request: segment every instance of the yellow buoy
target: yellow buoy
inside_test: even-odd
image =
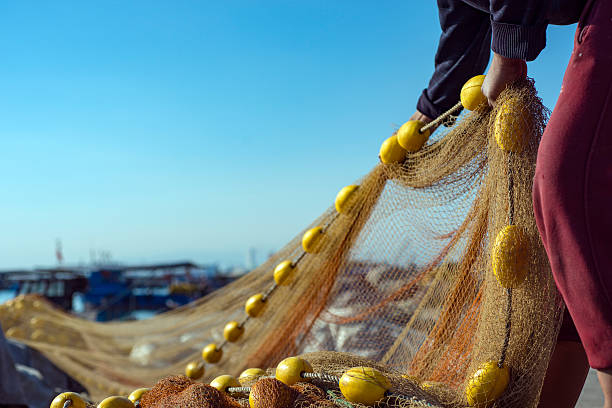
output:
[[[335,201],[335,207],[338,213],[348,213],[356,201],[357,194],[354,194],[357,190],[359,186],[357,185],[349,185],[342,188],[337,195]]]
[[[72,392],[65,392],[56,396],[50,404],[50,408],[62,408],[67,401],[71,401],[71,408],[86,408],[86,404],[83,398],[79,394]]]
[[[526,235],[521,228],[515,225],[510,225],[503,228],[497,235],[492,251],[492,265],[493,271],[500,285],[505,288],[512,288],[517,286],[523,282],[527,274],[529,262],[529,243]]]
[[[212,343],[206,346],[202,351],[202,358],[207,362],[211,364],[215,364],[221,360],[223,354],[223,350],[218,348],[216,344]]]
[[[367,367],[356,367],[348,370],[342,376],[339,384],[340,390],[345,398],[350,402],[356,403],[368,406],[373,405],[384,397],[386,392],[392,387],[388,379],[382,373],[375,369]]]
[[[277,265],[274,270],[274,280],[277,285],[286,285],[290,284],[292,280],[291,278],[295,269],[292,260],[285,260]]]
[[[265,305],[265,302],[263,298],[263,294],[259,293],[250,297],[247,301],[245,305],[245,311],[247,315],[254,318],[260,315]]]
[[[409,152],[416,152],[426,143],[431,133],[430,129],[420,133],[420,130],[426,123],[418,120],[413,120],[405,123],[401,126],[397,133],[397,141],[402,148]]]
[[[210,384],[213,387],[220,391],[225,392],[227,388],[232,387],[242,387],[238,380],[233,377],[229,375],[222,375],[215,378]]]
[[[189,378],[196,380],[200,378],[204,375],[205,371],[205,367],[202,361],[193,361],[189,363],[188,363],[185,368],[185,375]]]
[[[260,377],[267,375],[266,371],[260,368],[248,368],[241,373],[238,379],[241,383],[249,382],[254,380]]]
[[[278,365],[275,372],[275,378],[287,385],[292,385],[301,381],[309,381],[301,376],[301,373],[306,372],[313,372],[312,366],[304,359],[297,357],[290,357],[281,361]]]
[[[121,396],[110,396],[100,402],[97,406],[97,408],[134,408],[134,403],[129,399],[125,397]]]
[[[223,333],[225,339],[229,342],[236,342],[243,335],[245,328],[235,321],[230,321],[225,325]]]
[[[305,252],[310,253],[315,253],[319,252],[322,248],[323,236],[324,236],[323,229],[320,225],[316,227],[312,228],[305,232],[302,238],[302,246]]]
[[[381,161],[385,164],[396,163],[403,162],[406,156],[406,150],[400,146],[397,139],[397,135],[394,134],[383,142],[380,148],[379,156]]]
[[[129,394],[128,398],[133,404],[137,404],[144,395],[146,393],[151,390],[149,389],[151,388],[140,388],[133,391],[133,392]]]
[[[494,126],[494,134],[496,142],[501,149],[508,152],[520,153],[524,148],[527,143],[528,134],[530,129],[530,116],[525,107],[518,98],[513,97],[508,99],[502,103],[496,115]]]
[[[468,381],[466,388],[466,395],[469,405],[481,408],[488,406],[501,396],[506,389],[509,382],[510,374],[509,369],[506,365],[500,368],[496,361],[492,361],[482,364],[474,374]]]
[[[485,75],[478,75],[468,80],[463,86],[460,93],[460,99],[463,107],[468,110],[472,111],[476,109],[481,106],[487,106],[487,99],[481,90]]]

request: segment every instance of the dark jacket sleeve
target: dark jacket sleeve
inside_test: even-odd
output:
[[[489,14],[472,7],[459,0],[438,0],[440,23],[442,30],[435,59],[435,70],[427,88],[423,92],[417,104],[417,110],[431,118],[435,118],[458,102],[460,90],[464,83],[470,78],[476,75],[483,74],[489,60],[491,43],[491,24]]]
[[[551,2],[546,0],[490,0],[490,7],[492,34],[492,50],[504,57],[522,59],[530,61],[535,59],[546,45],[547,13]]]

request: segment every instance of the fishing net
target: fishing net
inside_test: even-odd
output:
[[[177,406],[202,407],[248,406],[248,394],[222,394],[205,384],[222,373],[236,376],[248,367],[265,367],[271,376],[278,362],[289,356],[303,355],[315,372],[339,377],[351,367],[374,367],[388,379],[391,388],[376,405],[382,407],[462,406],[535,407],[558,330],[562,308],[534,222],[531,194],[537,148],[547,114],[529,79],[504,90],[494,109],[482,109],[461,115],[452,128],[439,128],[425,146],[399,163],[380,164],[358,182],[340,214],[333,206],[262,265],[235,282],[191,304],[143,321],[95,323],[69,315],[38,298],[22,297],[3,305],[0,312],[5,333],[39,350],[88,389],[90,398],[97,401],[111,394],[126,395],[135,388],[155,386],[149,399],[140,403],[145,408]],[[288,387],[269,377],[248,383],[252,394],[259,388],[263,406],[330,407],[362,406],[346,401],[336,382],[317,378]],[[201,359],[202,348],[213,342],[217,364],[205,364],[204,383],[166,377],[182,374],[187,363]],[[502,150],[494,137],[501,119],[515,134]],[[278,286],[272,278],[276,265],[289,260],[289,279]],[[254,317],[245,316],[245,301],[255,294],[263,295],[252,304]],[[224,339],[224,325],[235,320],[234,338],[232,343]],[[303,250],[303,234],[315,227],[322,227],[309,233],[308,253]],[[525,270],[527,275],[506,276],[507,269]]]

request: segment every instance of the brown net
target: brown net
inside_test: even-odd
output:
[[[487,405],[510,407],[535,407],[559,326],[561,306],[533,218],[531,191],[537,149],[547,113],[529,80],[509,88],[501,95],[496,108],[464,114],[450,131],[439,130],[426,146],[399,164],[379,164],[359,182],[348,210],[339,215],[333,206],[308,227],[322,226],[318,253],[304,253],[300,234],[258,268],[237,281],[185,307],[143,321],[103,324],[85,321],[65,313],[36,298],[19,298],[2,307],[0,314],[6,333],[42,351],[49,359],[85,385],[94,400],[152,385],[165,377],[182,373],[187,362],[200,359],[201,348],[212,342],[224,351],[217,364],[206,364],[206,382],[221,374],[237,375],[247,367],[274,368],[283,358],[303,353],[316,372],[340,376],[351,366],[377,367],[391,382],[391,391],[377,405],[399,407]],[[259,406],[336,407],[361,406],[347,402],[334,382],[313,380],[310,385],[298,384],[289,390],[271,380],[252,388],[286,402],[264,402]],[[213,388],[188,381],[165,379],[153,389],[159,394],[149,406],[230,407],[248,404],[246,396],[221,397]],[[501,117],[514,134],[510,141],[522,147],[513,153],[500,149],[494,137]],[[275,265],[290,259],[295,266],[289,285],[276,286],[272,277]],[[245,318],[244,302],[255,293],[264,293],[264,308],[257,318]],[[246,330],[239,340],[230,344],[223,339],[224,324],[234,319]],[[504,276],[507,269],[527,270],[526,278]],[[507,225],[516,225],[520,231],[507,231],[498,235]]]

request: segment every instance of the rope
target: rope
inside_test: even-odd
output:
[[[502,368],[505,360],[509,343],[511,329],[512,301],[512,289],[508,287],[507,292],[507,300],[506,321],[505,336],[503,345],[502,346],[501,355],[498,364],[499,367]]]
[[[442,114],[432,121],[425,125],[421,128],[419,129],[419,133],[422,133],[441,124],[445,119],[461,108],[462,108],[462,104],[463,103],[459,102]]]
[[[514,189],[513,170],[511,162],[512,156],[511,151],[508,155],[508,189],[509,209],[508,216],[509,220],[509,224],[512,225],[514,221]]]
[[[262,301],[265,302],[270,295],[277,289],[278,285],[275,283],[263,294]]]
[[[251,390],[251,387],[228,387],[226,390],[227,393],[236,393],[249,394]]]
[[[330,220],[323,226],[322,231],[323,232],[325,232],[334,222],[337,218],[338,218],[339,214],[338,212],[335,212]]]
[[[340,379],[339,377],[333,375],[322,373],[318,373],[302,372],[301,374],[302,378],[315,379],[336,383],[338,383]]]
[[[512,289],[507,287],[507,299],[506,320],[505,335],[498,366],[502,368],[506,357],[511,331],[512,303]],[[512,225],[514,221],[514,188],[513,171],[511,160],[512,162],[512,154],[511,151],[508,155],[508,197],[509,201],[508,220],[510,225]]]

